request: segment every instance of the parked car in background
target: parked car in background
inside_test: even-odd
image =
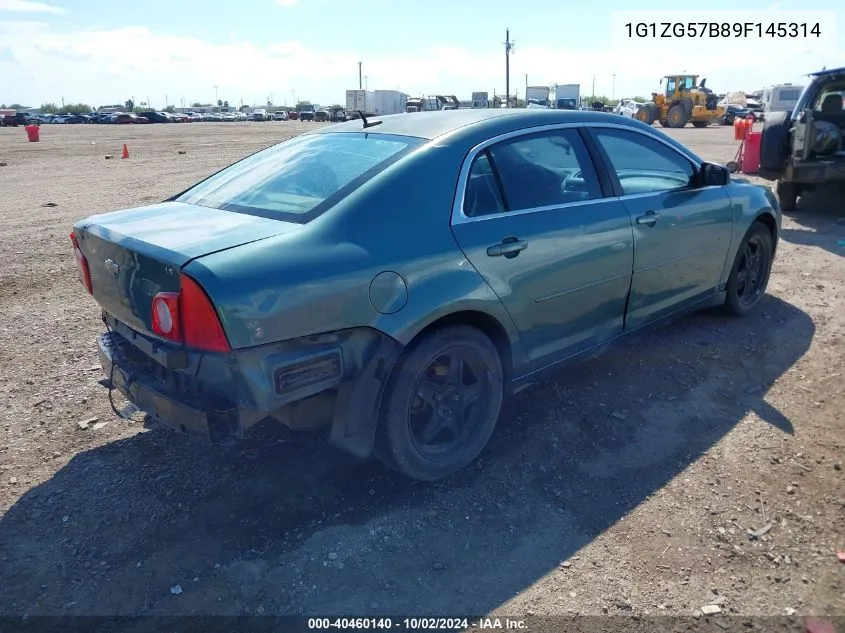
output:
[[[725,112],[719,122],[723,125],[733,125],[736,119],[744,119],[752,116],[756,122],[757,115],[746,107],[733,104],[728,104],[725,106]]]
[[[330,115],[328,111],[323,109],[315,110],[314,116],[314,120],[318,122],[328,122],[330,119]]]
[[[276,112],[275,111],[274,116],[275,120],[282,121],[287,121],[288,119],[288,114],[285,110],[281,110]]]
[[[268,117],[267,110],[263,109],[255,109],[250,115],[250,120],[257,121],[265,121]]]
[[[145,111],[138,114],[147,119],[151,123],[169,123],[173,121],[174,117],[165,112]]]
[[[706,162],[670,137],[635,120],[606,113],[556,110],[467,109],[392,115],[368,128],[359,120],[319,128],[253,154],[160,204],[91,216],[74,224],[71,240],[82,284],[101,306],[107,329],[98,342],[103,370],[113,386],[164,425],[213,440],[241,436],[262,419],[300,429],[326,428],[330,443],[361,458],[374,454],[392,469],[417,480],[436,480],[469,465],[489,442],[504,399],[567,362],[595,355],[597,350],[655,324],[707,307],[720,306],[728,315],[745,316],[757,308],[765,294],[781,226],[780,209],[770,188],[732,179],[724,166]],[[401,222],[390,215],[401,207]]]
[[[614,113],[629,117],[634,117],[641,106],[645,105],[644,103],[638,102],[632,99],[622,99],[613,109]]]
[[[113,115],[113,122],[119,124],[138,124],[142,123],[145,124],[150,122],[145,117],[139,116],[133,113],[117,113]]]
[[[302,121],[316,121],[315,108],[313,105],[303,105],[299,112],[299,119]]]

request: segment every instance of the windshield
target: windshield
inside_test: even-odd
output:
[[[177,197],[175,201],[219,209],[243,212],[300,223],[308,221],[341,199],[420,143],[422,139],[374,134],[326,133],[302,135],[263,150],[219,172]]]

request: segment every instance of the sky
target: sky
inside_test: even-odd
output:
[[[38,106],[45,102],[105,105],[132,99],[158,107],[225,100],[231,103],[290,105],[301,99],[324,105],[345,102],[345,90],[359,88],[358,61],[362,62],[366,89],[400,90],[412,95],[453,94],[466,101],[474,91],[505,93],[505,28],[516,42],[510,60],[510,90],[524,95],[525,85],[537,85],[580,83],[582,96],[594,92],[611,98],[649,96],[664,74],[690,72],[707,78],[707,85],[716,92],[751,91],[776,83],[802,83],[807,72],[845,65],[845,48],[837,36],[845,22],[845,10],[835,12],[842,0],[758,1],[756,11],[736,10],[745,3],[712,1],[703,9],[675,10],[676,2],[553,0],[417,0],[149,0],[125,2],[99,0],[0,0],[0,102]],[[819,24],[820,36],[759,39],[754,35],[725,39],[628,37],[625,23],[712,22],[789,22]]]

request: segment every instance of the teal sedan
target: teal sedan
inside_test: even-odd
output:
[[[92,216],[75,224],[71,238],[82,284],[102,308],[105,331],[98,340],[101,361],[111,386],[163,425],[215,441],[243,435],[261,420],[297,430],[326,428],[329,443],[361,459],[374,455],[399,473],[418,480],[436,480],[467,466],[479,455],[492,435],[504,399],[569,361],[586,358],[640,330],[703,308],[718,307],[734,317],[751,313],[765,294],[781,225],[780,207],[770,189],[731,179],[726,167],[704,161],[672,138],[635,120],[593,111],[468,109],[359,119],[318,129],[253,154],[162,203]]]

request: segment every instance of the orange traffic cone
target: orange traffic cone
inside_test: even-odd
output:
[[[124,159],[129,158],[129,154],[128,149],[126,144],[125,143],[123,144],[122,157]]]

